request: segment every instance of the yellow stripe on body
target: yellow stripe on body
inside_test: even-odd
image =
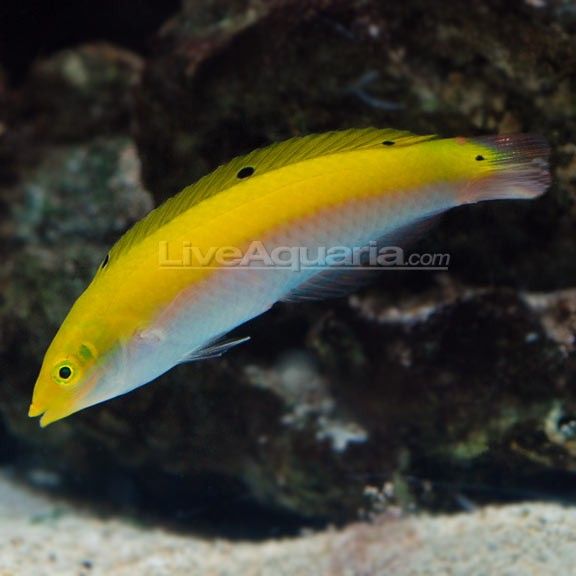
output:
[[[160,268],[159,263],[159,248],[162,241],[177,247],[188,241],[204,254],[213,247],[232,246],[244,249],[250,242],[268,236],[280,227],[346,203],[388,194],[412,194],[435,182],[462,179],[462,170],[450,157],[451,148],[463,146],[452,140],[433,140],[412,146],[399,147],[393,150],[384,148],[342,152],[303,161],[259,175],[257,164],[253,176],[218,194],[207,198],[173,219],[122,254],[109,269],[96,276],[102,313],[105,314],[111,299],[122,301],[123,316],[109,319],[107,334],[98,334],[102,350],[120,338],[132,336],[136,326],[144,327],[183,290],[203,289],[203,281],[216,273],[218,269],[192,267],[181,269]],[[74,307],[81,308],[82,296]],[[93,293],[90,302],[94,305]]]

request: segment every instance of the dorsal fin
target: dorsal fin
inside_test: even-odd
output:
[[[202,201],[232,187],[242,181],[286,166],[321,156],[376,147],[394,147],[409,145],[436,138],[434,135],[415,135],[409,132],[390,129],[367,128],[328,132],[321,134],[297,137],[256,150],[244,156],[237,157],[186,188],[151,212],[124,234],[111,250],[108,258],[111,264],[135,245],[175,218]]]

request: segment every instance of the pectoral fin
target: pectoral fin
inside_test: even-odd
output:
[[[184,357],[181,361],[181,363],[201,360],[218,357],[222,355],[230,349],[238,345],[248,341],[251,337],[243,337],[243,338],[224,340],[218,339],[213,341],[206,346],[192,352]]]

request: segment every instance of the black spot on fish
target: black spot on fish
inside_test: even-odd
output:
[[[103,260],[101,264],[101,269],[103,269],[108,265],[109,261],[109,254],[107,254]]]
[[[255,168],[251,166],[246,166],[239,170],[237,174],[237,178],[242,179],[246,178],[254,174],[255,170]]]
[[[477,161],[481,161],[485,160],[485,157],[481,155],[477,155],[475,159]]]
[[[66,366],[61,366],[58,373],[59,377],[65,380],[69,379],[72,374],[72,371],[70,367]]]
[[[396,143],[394,141],[387,140],[382,142],[382,144],[385,146],[392,146]]]

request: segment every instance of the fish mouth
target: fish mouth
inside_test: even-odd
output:
[[[40,406],[32,402],[32,403],[29,408],[28,415],[30,417],[36,417],[40,416],[45,413],[47,409]]]
[[[64,416],[52,413],[46,408],[36,405],[33,402],[30,406],[28,414],[29,417],[40,417],[39,425],[43,428],[52,423],[64,417]]]

